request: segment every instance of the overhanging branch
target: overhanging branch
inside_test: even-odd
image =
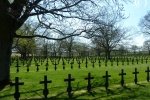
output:
[[[14,38],[37,38],[35,37],[44,38],[50,40],[62,40],[70,37],[77,36],[81,35],[81,33],[77,34],[74,34],[70,35],[60,38],[53,38],[46,36],[39,35],[25,36],[19,35],[15,35]]]

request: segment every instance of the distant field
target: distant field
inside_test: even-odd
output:
[[[44,60],[42,63],[38,61],[35,63],[32,59],[30,67],[29,68],[29,72],[27,72],[27,62],[24,62],[24,67],[22,62],[20,60],[19,62],[20,68],[19,66],[19,71],[20,72],[16,73],[16,61],[13,62],[11,68],[11,78],[14,82],[15,77],[19,77],[20,78],[20,82],[24,82],[24,85],[20,87],[21,96],[20,99],[24,100],[28,99],[33,100],[33,99],[38,100],[36,99],[42,100],[43,97],[42,90],[44,86],[38,83],[44,79],[44,75],[47,75],[48,79],[48,80],[52,80],[52,83],[48,84],[49,92],[48,98],[51,100],[52,99],[56,100],[59,99],[66,99],[68,98],[66,90],[67,88],[67,83],[63,81],[68,77],[68,74],[71,74],[74,79],[75,77],[75,82],[72,82],[73,94],[73,99],[93,99],[102,100],[114,99],[121,100],[119,99],[128,100],[126,99],[135,100],[133,99],[139,100],[143,100],[147,99],[148,100],[150,95],[150,85],[146,80],[147,74],[145,71],[150,64],[150,60],[149,59],[147,63],[145,63],[145,59],[142,63],[140,59],[137,65],[136,61],[135,60],[133,65],[130,61],[129,64],[125,61],[124,60],[124,65],[120,60],[117,67],[117,61],[113,61],[113,66],[109,60],[107,63],[107,67],[105,61],[101,60],[101,66],[99,66],[98,58],[94,64],[94,68],[90,60],[88,58],[88,65],[87,69],[85,64],[86,60],[84,58],[83,64],[80,58],[81,65],[79,70],[77,60],[74,60],[73,69],[71,69],[71,64],[70,66],[71,60],[69,63],[65,60],[64,59],[65,64],[65,68],[63,71],[62,58],[60,61],[58,65],[57,66],[57,70],[55,71],[54,67],[55,67],[50,60]],[[7,86],[4,90],[0,91],[0,100],[14,100],[13,96],[14,92],[14,87]],[[89,71],[94,78],[92,81],[92,85],[93,89],[92,93],[88,93],[86,90],[87,84],[87,80],[83,79],[88,75]],[[108,94],[107,94],[104,86],[105,82],[105,79],[101,77],[104,76],[106,71],[108,71],[108,72],[111,76],[109,81],[110,85]],[[120,74],[123,68],[127,75],[123,76],[126,78],[125,79],[126,88],[122,88],[120,85],[121,76],[119,76],[119,72]],[[134,77],[133,73],[136,67],[139,72],[138,77],[138,85],[134,85]],[[39,70],[37,73],[35,64],[37,63],[41,66],[39,66]],[[49,65],[48,67],[48,71],[46,71],[46,65],[47,61]]]

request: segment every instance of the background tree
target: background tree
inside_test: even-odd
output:
[[[132,45],[131,47],[131,51],[132,50],[135,55],[138,50],[138,46],[134,45]]]
[[[35,50],[36,46],[36,43],[34,38],[18,38],[14,39],[14,44],[13,42],[14,47],[17,51],[17,52],[21,54],[21,58],[26,59],[27,59],[27,55],[29,58],[29,54],[31,54],[32,55]],[[23,35],[27,35],[26,36],[34,34],[34,33],[36,29],[35,27],[35,29],[31,27],[32,26],[28,23],[24,24],[17,32],[17,34]]]
[[[79,42],[75,42],[73,48],[74,51],[76,55],[74,56],[79,56],[84,57],[89,56],[90,46],[85,43]],[[92,51],[92,53],[93,53],[93,52]]]
[[[146,40],[146,42],[145,40],[143,46],[146,51],[147,49],[149,56],[150,54],[150,40]]]
[[[141,20],[139,24],[141,28],[141,31],[146,34],[150,34],[150,10]]]
[[[92,20],[92,27],[88,30],[91,30],[87,34],[88,37],[91,38],[93,45],[94,43],[96,47],[97,45],[97,48],[102,48],[104,50],[106,59],[111,59],[110,54],[113,49],[114,48],[125,38],[126,30],[121,28],[122,27],[118,26],[118,22],[120,22],[123,18],[123,16],[120,10],[114,11],[113,10],[115,9],[104,9],[103,13],[102,11],[103,17],[98,17],[100,16],[98,13],[97,17]]]
[[[125,55],[126,55],[128,51],[127,48],[128,47],[125,47],[122,43],[120,46],[119,44],[118,52],[119,50],[119,55],[122,55],[120,56]]]

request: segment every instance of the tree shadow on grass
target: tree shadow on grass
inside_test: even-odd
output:
[[[137,84],[137,86],[140,86],[136,88],[128,86],[120,87],[121,86],[115,87],[113,87],[107,90],[106,91],[104,87],[93,86],[95,87],[91,89],[94,91],[88,92],[87,91],[85,85],[84,87],[80,87],[74,88],[73,95],[73,97],[72,98],[68,98],[67,93],[66,91],[62,91],[58,93],[57,93],[53,96],[51,96],[46,99],[44,99],[44,97],[42,93],[43,89],[40,89],[23,92],[20,92],[21,96],[24,95],[29,95],[25,97],[21,97],[24,98],[20,100],[84,100],[90,98],[93,100],[99,100],[103,98],[105,99],[109,98],[113,98],[118,100],[121,99],[125,100],[126,99],[131,98],[135,98],[139,96],[137,95],[133,95],[132,93],[136,91],[140,91],[138,90],[142,88],[140,87],[146,87],[146,85]],[[3,96],[0,96],[0,99],[6,98],[13,97],[14,93],[6,95]],[[128,95],[126,96],[121,97],[124,93]],[[4,90],[5,92],[10,90],[11,88]],[[127,92],[130,93],[132,94],[127,94]],[[34,96],[31,95],[34,94]],[[83,91],[85,92],[80,92]]]

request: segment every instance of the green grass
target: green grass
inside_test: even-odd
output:
[[[73,99],[82,99],[113,100],[128,100],[126,99],[133,100],[145,100],[149,100],[150,89],[150,85],[146,80],[146,75],[145,71],[147,68],[148,65],[149,67],[150,62],[146,63],[143,63],[143,65],[140,61],[138,65],[135,62],[133,66],[130,61],[129,65],[127,65],[126,61],[123,66],[121,61],[118,66],[117,66],[116,62],[114,62],[112,67],[110,62],[108,62],[107,68],[102,60],[101,63],[101,67],[98,66],[98,60],[95,64],[95,66],[93,69],[92,64],[89,60],[88,63],[88,68],[85,68],[85,60],[81,65],[81,69],[78,68],[78,66],[77,62],[74,62],[74,68],[72,69],[70,68],[70,64],[66,64],[65,70],[62,69],[62,62],[61,60],[56,71],[54,70],[54,66],[49,60],[49,71],[45,71],[45,67],[46,61],[39,67],[39,72],[36,72],[36,67],[34,62],[32,60],[32,64],[30,67],[30,72],[26,72],[26,65],[22,66],[20,62],[21,67],[20,68],[20,72],[16,74],[16,69],[15,67],[16,63],[14,62],[11,67],[11,78],[14,82],[15,78],[15,77],[19,77],[20,81],[20,82],[24,82],[24,85],[20,87],[21,96],[19,97],[23,100],[30,99],[28,100],[38,99],[42,100],[43,96],[42,93],[43,85],[42,85],[38,83],[44,79],[44,75],[47,75],[49,80],[52,80],[52,83],[48,84],[49,92],[48,98],[51,100],[52,99],[57,100],[57,99],[61,100],[62,99],[63,100],[68,98],[66,90],[67,84],[64,80],[64,79],[68,77],[68,74],[71,74],[74,79],[75,77],[75,82],[72,82],[73,92]],[[13,95],[15,90],[14,87],[7,86],[6,88],[1,91],[0,92],[0,100],[14,100]],[[92,81],[92,93],[88,93],[86,90],[87,82],[88,81],[83,79],[87,76],[90,71],[91,75],[95,78]],[[110,80],[109,81],[110,85],[109,87],[109,91],[106,92],[105,88],[104,87],[104,79],[101,77],[105,75],[105,71],[109,71],[108,72],[111,76]],[[121,71],[123,68],[126,73],[125,80],[126,86],[127,87],[123,88],[120,86],[120,81],[121,77],[118,75]],[[134,77],[133,73],[135,68],[137,68],[139,72],[138,77],[138,85],[134,85]]]

